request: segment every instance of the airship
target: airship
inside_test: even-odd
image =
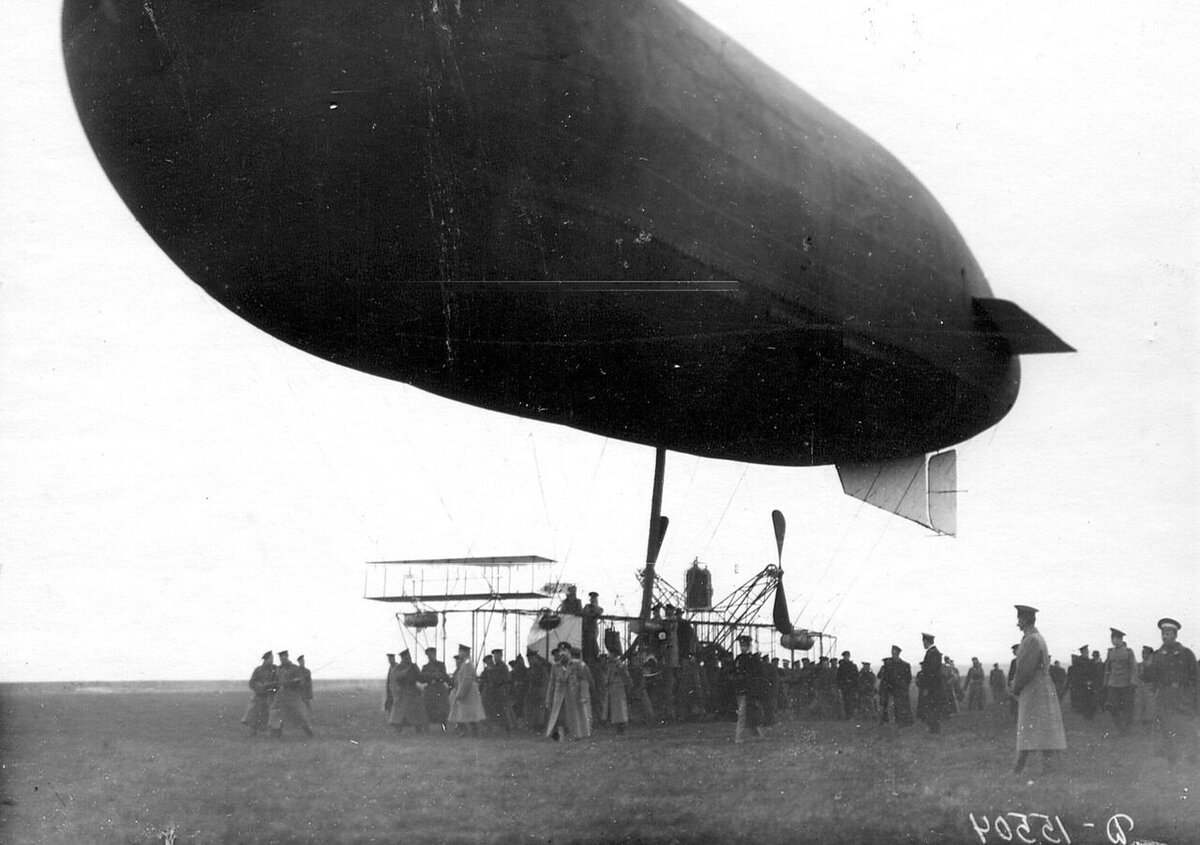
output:
[[[999,422],[1018,398],[1022,354],[1071,351],[1071,347],[1015,303],[996,297],[958,230],[927,189],[881,146],[675,0],[66,0],[62,20],[65,63],[76,110],[102,168],[139,223],[187,276],[233,313],[276,338],[323,359],[483,408],[703,457],[788,466],[837,465],[846,492],[953,534],[953,489],[953,446]]]

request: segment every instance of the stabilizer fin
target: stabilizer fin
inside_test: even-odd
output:
[[[928,461],[921,455],[885,461],[836,465],[844,493],[881,509],[918,523],[939,533],[953,536],[956,532],[956,453],[952,450],[936,455]]]
[[[1059,353],[1077,351],[1017,304],[1002,299],[981,297],[974,297],[973,304],[981,329],[1002,338],[1012,354]]]

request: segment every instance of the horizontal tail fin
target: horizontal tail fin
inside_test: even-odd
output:
[[[934,456],[928,460],[922,455],[886,461],[857,464],[838,464],[837,469],[845,493],[881,509],[918,523],[939,533],[952,536],[956,535],[956,453],[952,450]]]

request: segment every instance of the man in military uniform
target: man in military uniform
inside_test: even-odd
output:
[[[309,737],[313,735],[302,699],[303,675],[298,666],[290,661],[288,650],[282,650],[278,653],[280,661],[276,674],[276,692],[272,699],[269,714],[269,726],[273,737],[281,739],[284,722],[296,722]]]
[[[1104,666],[1104,685],[1107,690],[1107,698],[1115,726],[1120,734],[1127,734],[1132,727],[1135,687],[1137,676],[1137,661],[1132,651],[1124,642],[1125,633],[1115,628],[1110,628],[1113,647],[1109,649]]]
[[[733,689],[737,703],[737,722],[735,730],[735,743],[741,743],[747,727],[757,736],[761,736],[762,711],[759,691],[761,686],[763,670],[760,658],[751,653],[752,636],[744,634],[738,637],[739,654],[735,658],[732,677]]]
[[[1088,645],[1079,648],[1079,654],[1072,657],[1071,665],[1068,671],[1068,688],[1071,701],[1071,709],[1079,713],[1089,720],[1094,719],[1095,709],[1094,683],[1092,663],[1088,655]]]
[[[936,637],[927,633],[922,633],[922,641],[926,650],[917,679],[918,687],[918,695],[917,718],[925,722],[930,732],[934,734],[940,733],[940,723],[947,710],[946,686],[942,674],[943,659],[934,642]]]
[[[313,697],[312,671],[307,669],[305,662],[305,656],[302,655],[297,658],[297,665],[302,675],[301,694],[301,699],[305,705],[305,709],[311,713],[311,701]]]
[[[1166,756],[1170,765],[1177,763],[1181,755],[1194,763],[1198,753],[1197,718],[1200,690],[1200,671],[1195,654],[1178,642],[1177,637],[1181,624],[1170,617],[1158,620],[1162,644],[1145,663],[1144,676],[1157,698],[1157,712],[1161,746],[1160,752]]]
[[[863,661],[859,671],[858,702],[864,718],[874,718],[877,714],[877,702],[876,675],[872,669],[869,661]]]
[[[512,696],[512,676],[508,666],[503,657],[503,649],[494,649],[491,654],[493,661],[491,679],[493,705],[497,726],[502,726],[506,733],[510,733],[516,725]],[[489,713],[489,718],[494,714]]]
[[[857,712],[857,707],[859,687],[858,670],[856,665],[851,659],[850,651],[843,651],[841,660],[837,666],[837,685],[841,694],[843,706],[842,717],[849,719]]]
[[[262,655],[260,665],[255,667],[249,681],[249,686],[252,691],[252,698],[241,720],[242,724],[249,725],[251,737],[255,735],[268,724],[271,697],[275,691],[276,673],[273,661],[273,652],[267,651]]]
[[[381,709],[385,716],[389,715],[392,707],[392,693],[391,680],[393,672],[396,666],[395,653],[387,653],[388,669],[385,676],[384,698]]]
[[[912,680],[911,666],[900,657],[902,649],[894,644],[891,648],[891,657],[887,659],[887,698],[891,703],[897,725],[901,727],[912,726],[913,718],[910,696],[910,688]],[[880,689],[881,705],[881,722],[887,722],[887,706],[884,700],[884,673],[881,669]]]
[[[599,623],[604,610],[598,603],[598,592],[589,592],[589,603],[582,608],[582,653],[584,662],[589,666],[593,665],[599,658]]]
[[[449,712],[449,677],[444,662],[437,660],[437,647],[429,647],[424,650],[428,661],[420,670],[420,680],[425,686],[422,696],[424,710],[427,723],[439,726],[443,733],[446,729],[446,724]]]

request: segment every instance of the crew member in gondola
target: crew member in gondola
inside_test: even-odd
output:
[[[592,666],[598,661],[600,652],[599,645],[599,621],[604,609],[598,604],[598,592],[589,592],[589,603],[582,608],[581,634],[582,638],[582,658],[587,666]]]
[[[582,613],[582,604],[576,593],[576,587],[573,585],[569,585],[566,590],[566,595],[560,604],[558,611],[559,613],[578,614]]]

